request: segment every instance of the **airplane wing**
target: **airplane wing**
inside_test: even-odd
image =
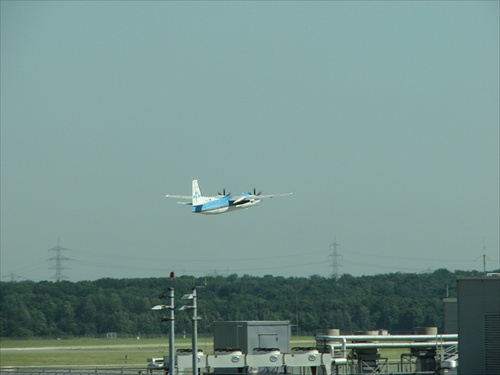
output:
[[[262,195],[254,195],[255,199],[261,199],[277,197],[288,196],[294,194],[292,193],[285,193],[283,194]]]
[[[286,194],[281,194],[261,195],[235,195],[229,200],[235,204],[245,200],[262,199],[286,196],[292,195],[292,193],[284,193]]]

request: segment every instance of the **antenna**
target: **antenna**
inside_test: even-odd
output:
[[[342,265],[339,264],[339,259],[341,260],[342,256],[337,250],[337,248],[341,245],[336,242],[336,238],[334,235],[334,241],[333,243],[329,245],[329,250],[333,252],[328,256],[332,257],[332,272],[331,277],[337,281],[340,275],[339,274],[339,269]]]
[[[484,238],[483,240],[483,273],[486,274],[486,258],[485,245]]]
[[[68,267],[63,266],[63,261],[70,260],[72,259],[66,257],[62,255],[62,251],[66,251],[71,249],[65,248],[60,246],[60,240],[58,237],[58,242],[57,246],[48,250],[49,251],[55,251],[55,255],[52,257],[48,258],[49,261],[54,261],[55,265],[50,267],[50,269],[55,269],[55,275],[51,278],[53,278],[58,282],[62,280],[67,278],[67,276],[63,275],[62,270],[64,269],[68,269]]]
[[[487,257],[489,259],[486,254],[485,241],[483,237],[483,256],[482,254],[483,260],[483,273],[486,274],[486,261]]]
[[[483,259],[483,273],[486,274],[486,258],[491,259],[486,255],[485,242],[483,237],[483,254],[475,259],[474,259],[475,261],[481,258]]]

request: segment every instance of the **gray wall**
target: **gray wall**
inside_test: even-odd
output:
[[[459,345],[459,375],[493,374],[498,375],[500,370],[500,276],[486,276],[484,277],[476,277],[458,278],[458,323]]]
[[[457,298],[444,298],[443,302],[444,304],[444,334],[458,334],[458,305]]]

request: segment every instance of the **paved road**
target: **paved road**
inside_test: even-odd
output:
[[[117,345],[96,345],[74,346],[58,346],[36,347],[30,347],[8,348],[0,348],[0,352],[5,353],[9,352],[24,351],[40,351],[51,350],[55,351],[60,350],[93,350],[106,349],[139,348],[137,349],[146,348],[163,348],[168,347],[168,345],[160,344],[146,344],[142,345],[132,344],[121,344]]]
[[[89,350],[112,349],[130,349],[137,348],[135,349],[152,348],[162,348],[166,350],[168,347],[168,343],[163,344],[145,344],[141,345],[135,344],[97,345],[68,346],[56,346],[34,347],[3,348],[0,348],[0,353],[4,353],[24,351],[51,351],[74,350]],[[301,345],[314,346],[315,344],[314,338],[310,340],[292,340],[289,346],[293,347]],[[186,345],[182,345],[181,347],[189,347],[190,343]]]

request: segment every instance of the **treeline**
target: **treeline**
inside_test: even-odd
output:
[[[95,336],[111,332],[136,335],[155,334],[167,334],[167,324],[160,321],[166,311],[151,311],[154,305],[168,302],[157,297],[167,294],[167,287],[175,287],[176,306],[182,304],[181,296],[191,293],[193,284],[206,287],[198,290],[198,315],[202,318],[198,326],[199,334],[211,334],[213,321],[244,320],[290,320],[293,334],[308,335],[319,329],[340,328],[342,333],[351,333],[357,330],[387,329],[392,333],[410,333],[415,326],[436,326],[441,330],[443,326],[443,297],[456,297],[456,277],[479,274],[472,272],[452,272],[441,269],[429,274],[409,274],[399,273],[371,276],[354,277],[346,274],[336,280],[318,276],[306,278],[294,277],[290,278],[267,276],[262,277],[229,275],[198,278],[184,276],[172,279],[164,278],[129,279],[102,279],[95,281],[70,282],[66,281],[56,282],[43,281],[1,282],[0,311],[0,337],[50,337]],[[176,312],[176,332],[189,334],[191,330],[190,310]]]

